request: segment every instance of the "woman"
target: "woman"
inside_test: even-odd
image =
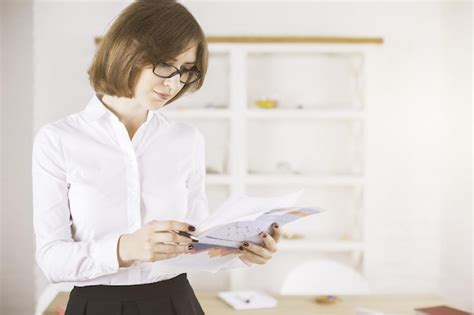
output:
[[[36,260],[49,281],[54,283],[67,282],[74,284],[66,310],[66,315],[93,314],[204,314],[185,274],[163,274],[151,276],[152,263],[181,255],[192,249],[194,228],[209,212],[205,189],[204,137],[191,125],[169,121],[157,110],[186,94],[201,88],[206,74],[208,53],[206,39],[198,23],[185,7],[173,1],[154,0],[131,3],[116,19],[104,37],[88,71],[91,84],[95,92],[84,110],[43,126],[36,135],[33,147],[33,182],[34,226],[36,237]],[[240,247],[240,254],[231,268],[266,263],[275,251],[279,236],[278,227],[269,235],[263,233],[264,247],[246,242]]]

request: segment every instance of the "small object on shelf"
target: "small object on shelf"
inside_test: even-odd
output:
[[[277,171],[278,171],[277,173],[289,174],[294,173],[292,167],[290,163],[286,161],[279,161],[276,166]]]
[[[264,108],[274,108],[278,106],[278,102],[276,99],[268,98],[263,98],[261,99],[257,99],[255,103],[257,107]]]
[[[304,109],[304,105],[300,104],[299,104],[295,107],[298,109]]]
[[[333,295],[322,295],[320,296],[316,296],[315,299],[316,303],[325,305],[337,303],[338,302],[342,300],[338,297]]]
[[[225,108],[227,107],[226,104],[215,104],[211,102],[210,102],[206,104],[205,103],[204,108]]]
[[[211,166],[206,166],[206,173],[209,174],[221,174],[221,172],[220,172],[215,168]]]

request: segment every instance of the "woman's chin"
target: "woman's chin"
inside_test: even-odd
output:
[[[161,104],[156,102],[157,103],[153,103],[150,107],[149,109],[154,111],[159,109],[165,106],[163,105],[165,104]]]

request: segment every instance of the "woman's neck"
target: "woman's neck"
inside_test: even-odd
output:
[[[119,120],[126,125],[140,125],[146,120],[148,113],[148,109],[145,108],[132,99],[123,97],[118,97],[107,95],[98,95],[99,98],[104,105],[112,112],[116,115]]]

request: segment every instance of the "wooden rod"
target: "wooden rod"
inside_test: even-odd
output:
[[[384,43],[384,39],[380,37],[331,37],[315,36],[311,37],[285,36],[208,36],[207,39],[208,43],[249,43],[256,44],[279,43],[297,43],[310,44],[314,43],[329,44],[376,44],[380,45]],[[95,37],[95,43],[98,44],[102,41],[102,37]]]
[[[383,38],[377,37],[372,38],[368,37],[335,37],[313,36],[239,36],[209,36],[207,39],[209,43],[253,43],[257,44],[264,43],[315,43],[342,44],[383,44]]]

